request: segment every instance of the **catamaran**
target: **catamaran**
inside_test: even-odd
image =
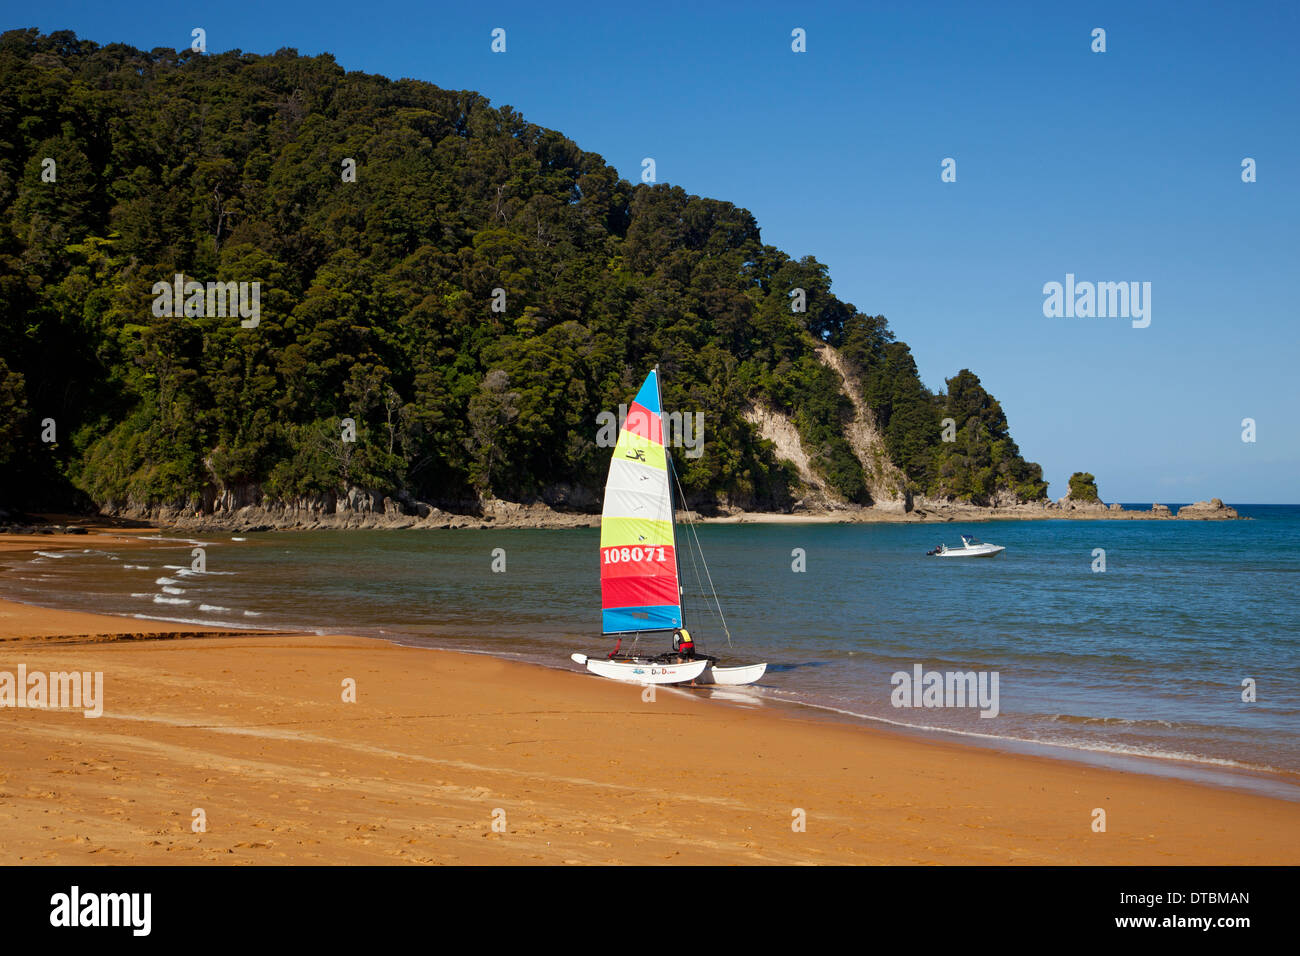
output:
[[[601,677],[643,684],[695,683],[736,685],[753,683],[763,676],[767,663],[720,667],[715,657],[697,653],[684,623],[672,488],[675,482],[684,501],[664,440],[662,406],[657,367],[648,375],[628,411],[611,459],[602,510],[600,552],[603,634],[619,636],[613,652],[603,658],[574,653],[570,658]],[[642,634],[673,634],[675,650],[660,654],[638,654],[636,647]],[[721,624],[730,646],[730,636],[701,551],[700,556]],[[619,654],[625,635],[633,635],[633,648]],[[699,551],[698,537],[691,526],[695,549]]]

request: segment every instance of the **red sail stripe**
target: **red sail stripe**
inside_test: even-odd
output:
[[[605,577],[602,581],[602,602],[605,609],[629,607],[676,605],[679,600],[675,578],[665,577]]]
[[[639,403],[633,402],[628,410],[626,421],[623,428],[637,436],[645,438],[656,444],[663,445],[662,426],[660,416],[651,412]]]

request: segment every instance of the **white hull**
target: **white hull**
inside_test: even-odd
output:
[[[680,664],[663,664],[646,661],[598,659],[575,653],[570,656],[575,662],[585,666],[590,672],[606,678],[638,684],[667,684],[688,682],[697,679],[709,664],[706,660],[690,661]]]
[[[762,677],[766,669],[767,663],[760,664],[719,667],[715,665],[705,669],[698,682],[702,684],[731,685],[742,685],[755,683]]]
[[[1005,550],[1004,546],[988,545],[980,545],[973,547],[954,548],[939,552],[934,556],[943,557],[991,557]]]

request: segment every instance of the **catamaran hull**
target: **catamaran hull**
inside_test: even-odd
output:
[[[697,679],[710,663],[704,660],[691,661],[680,664],[663,664],[641,661],[621,661],[605,659],[595,659],[576,653],[570,656],[575,662],[585,666],[590,672],[609,679],[640,684],[667,684],[689,682]]]
[[[701,684],[736,685],[745,685],[757,682],[765,674],[766,662],[752,665],[726,666],[720,667],[715,665],[707,667],[697,681]]]

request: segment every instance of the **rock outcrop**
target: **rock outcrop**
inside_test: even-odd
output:
[[[1065,512],[1085,512],[1090,513],[1105,512],[1111,510],[1104,502],[1096,499],[1075,499],[1067,495],[1059,499],[1056,504],[1059,509]]]
[[[1177,514],[1177,518],[1183,519],[1206,520],[1228,520],[1239,519],[1240,516],[1236,510],[1224,504],[1220,498],[1213,498],[1208,501],[1199,501],[1182,507]]]
[[[599,511],[569,510],[579,504],[591,508],[599,503],[584,491],[563,486],[548,488],[541,501],[515,502],[491,499],[480,502],[461,502],[450,512],[431,503],[403,496],[397,498],[354,485],[344,493],[311,495],[285,501],[269,498],[255,484],[225,489],[211,495],[196,508],[162,505],[144,507],[133,503],[113,503],[101,513],[190,532],[221,531],[240,533],[276,530],[510,527],[574,527],[598,525]]]

